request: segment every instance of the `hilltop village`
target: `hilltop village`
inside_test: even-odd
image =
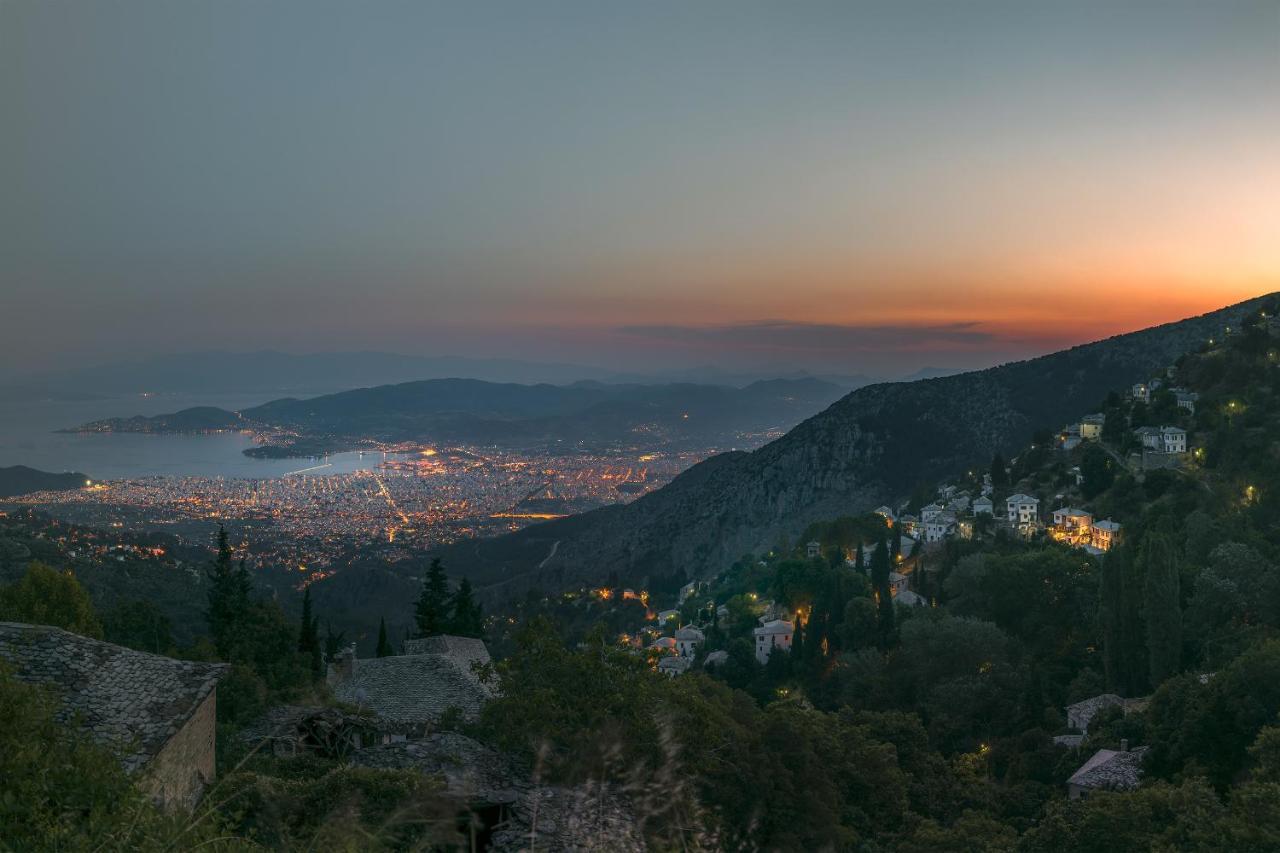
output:
[[[98,814],[90,828],[145,849],[202,844],[216,850],[307,844],[317,849],[854,849],[1029,851],[1143,848],[1268,851],[1280,844],[1280,718],[1280,508],[1280,466],[1267,451],[1280,427],[1280,337],[1267,309],[1124,394],[1109,394],[1075,423],[1038,431],[1029,445],[874,509],[812,524],[797,537],[704,578],[683,572],[526,595],[507,607],[484,606],[466,578],[450,578],[437,560],[400,604],[415,627],[408,637],[381,629],[371,649],[332,631],[307,586],[297,617],[261,588],[224,534],[209,566],[160,539],[112,543],[27,513],[0,524],[0,558],[25,568],[0,587],[0,699],[13,716],[0,766],[26,803],[44,803],[9,833],[38,850],[69,807]],[[132,573],[173,572],[198,593],[196,625],[181,633],[162,607],[110,586],[112,565]],[[47,754],[16,747],[56,731]]]

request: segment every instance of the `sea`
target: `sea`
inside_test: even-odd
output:
[[[169,413],[201,404],[237,411],[278,398],[279,393],[270,395],[136,395],[72,401],[0,401],[0,467],[23,465],[50,472],[78,471],[93,480],[130,479],[150,476],[248,478],[276,478],[305,470],[310,474],[334,474],[374,468],[383,461],[380,453],[339,452],[322,458],[260,459],[245,456],[242,451],[254,444],[249,436],[235,432],[191,435],[161,435],[122,433],[61,433],[57,431],[104,418]]]

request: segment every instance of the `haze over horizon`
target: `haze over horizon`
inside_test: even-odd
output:
[[[0,4],[0,109],[10,119],[0,141],[0,271],[8,317],[0,360],[33,371],[199,350],[375,351],[564,362],[638,372],[692,367],[901,375],[922,367],[982,367],[1201,313],[1280,288],[1280,8],[1272,2],[1041,5],[1007,3],[782,7],[765,4],[437,4],[285,2],[71,4],[9,0]]]

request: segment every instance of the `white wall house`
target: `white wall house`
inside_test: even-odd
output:
[[[988,497],[984,495],[973,502],[972,508],[974,516],[983,515],[994,515],[994,505],[992,500]]]
[[[1163,448],[1163,452],[1168,453],[1185,453],[1187,449],[1187,434],[1185,430],[1179,427],[1169,426],[1165,426],[1160,430]]]
[[[1132,386],[1131,395],[1134,400],[1146,403],[1150,402],[1150,389],[1146,383],[1137,383]]]
[[[753,630],[757,660],[763,664],[767,662],[771,654],[777,649],[789,653],[794,633],[794,626],[791,622],[780,620],[773,620]]]
[[[941,541],[953,533],[956,526],[956,516],[952,513],[943,511],[923,524],[924,538],[925,543],[933,543]]]
[[[1039,498],[1019,493],[1008,497],[1006,503],[1008,521],[1012,524],[1018,525],[1033,524],[1039,521]]]
[[[941,503],[933,502],[921,508],[920,515],[920,520],[925,523],[930,522],[940,514],[945,511],[945,507]]]
[[[703,632],[696,627],[688,626],[676,631],[675,636],[676,651],[679,657],[692,658],[696,655],[698,646],[706,639]]]

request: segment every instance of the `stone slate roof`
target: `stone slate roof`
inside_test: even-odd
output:
[[[1099,750],[1068,780],[1068,784],[1085,788],[1107,790],[1128,790],[1138,786],[1142,773],[1141,764],[1148,747],[1139,747],[1129,751]]]
[[[231,667],[226,665],[186,661],[136,651],[48,626],[0,622],[0,659],[13,668],[18,680],[51,687],[62,700],[56,716],[60,722],[77,721],[98,742],[123,751],[122,762],[129,773],[145,766],[186,723]]]
[[[397,728],[413,728],[437,720],[451,707],[457,707],[467,719],[474,719],[493,692],[474,673],[473,664],[489,662],[489,656],[482,641],[456,637],[432,637],[418,642],[411,648],[438,649],[434,652],[354,660],[351,676],[345,678],[331,669],[330,685],[337,700],[371,711],[383,721]]]
[[[1108,693],[1092,697],[1070,705],[1066,707],[1069,717],[1078,716],[1083,724],[1080,729],[1085,730],[1094,717],[1103,709],[1116,705],[1123,705],[1126,701],[1117,694]]]

